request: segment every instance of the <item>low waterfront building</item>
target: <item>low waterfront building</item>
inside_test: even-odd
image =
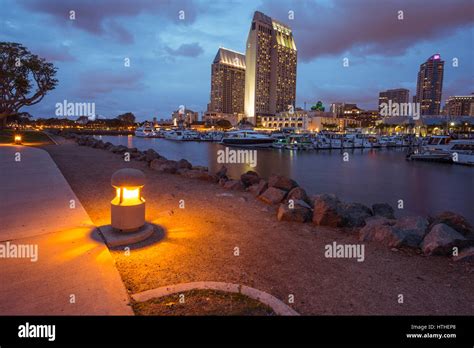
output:
[[[289,112],[281,112],[274,116],[262,116],[260,119],[260,123],[261,127],[266,128],[273,129],[292,128],[296,130],[307,130],[308,115],[306,111],[298,110],[291,113]]]
[[[384,117],[382,120],[378,121],[376,127],[377,133],[386,134],[415,134],[419,136],[437,135],[455,132],[462,133],[471,133],[474,129],[474,117],[470,116],[463,116],[453,117],[442,115],[427,115],[419,117],[419,119],[414,119],[410,117],[402,116],[398,116]]]
[[[445,107],[445,111],[446,115],[451,116],[474,116],[474,93],[466,96],[451,96],[447,99]]]
[[[230,122],[230,124],[234,127],[243,119],[245,118],[245,114],[241,113],[237,113],[231,114],[220,112],[207,111],[203,116],[203,120],[206,124],[211,125],[215,125],[218,121],[223,120]]]
[[[180,110],[178,109],[172,113],[172,122],[177,124],[182,123],[187,124],[185,125],[190,125],[195,122],[199,121],[199,113],[189,109]]]
[[[361,121],[350,118],[321,116],[309,116],[308,119],[308,123],[307,130],[314,132],[326,131],[343,132],[347,129],[355,129],[361,127]]]

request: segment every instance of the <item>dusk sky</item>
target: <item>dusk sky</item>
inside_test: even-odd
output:
[[[434,53],[440,53],[445,62],[443,103],[449,95],[466,95],[474,92],[474,19],[473,0],[422,0],[393,1],[389,0],[275,1],[223,0],[219,1],[99,0],[36,0],[0,0],[0,41],[19,42],[35,53],[53,62],[58,69],[59,85],[36,106],[20,109],[42,117],[53,117],[57,102],[96,102],[96,113],[110,118],[131,110],[139,119],[166,118],[181,105],[199,112],[205,111],[210,95],[211,64],[220,45],[243,53],[254,10],[259,10],[292,27],[298,51],[297,88],[297,106],[322,100],[327,109],[331,102],[353,102],[364,108],[376,109],[379,91],[392,88],[409,88],[411,97],[414,93],[419,65]],[[69,20],[69,10],[75,10],[76,20]],[[343,57],[349,58],[349,67],[343,67]],[[453,68],[452,59],[457,58],[460,66]],[[404,20],[397,19],[399,9],[403,11]],[[288,11],[294,11],[294,20],[288,18]],[[123,66],[126,58],[130,58],[130,67]],[[178,19],[182,9],[185,20]]]

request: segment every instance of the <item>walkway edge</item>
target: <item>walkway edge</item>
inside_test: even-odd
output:
[[[138,302],[144,302],[153,298],[157,298],[181,292],[199,289],[200,290],[216,290],[234,293],[240,293],[265,304],[272,308],[277,315],[286,316],[298,316],[300,314],[280,300],[270,294],[254,288],[243,285],[222,282],[204,281],[199,282],[181,283],[148,290],[131,295],[132,299]]]

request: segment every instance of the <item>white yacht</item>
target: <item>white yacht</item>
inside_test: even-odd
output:
[[[448,162],[456,164],[474,165],[474,139],[467,138],[465,139],[457,139],[453,140],[450,136],[431,136],[426,144],[419,150],[407,156],[408,159],[413,160],[427,160],[444,162]]]
[[[334,133],[319,133],[316,137],[313,142],[313,145],[315,149],[341,149],[343,146],[344,141],[344,137],[342,134]]]
[[[199,133],[198,133],[194,131],[182,129],[175,129],[164,132],[164,138],[169,140],[184,141],[200,140],[200,138]]]
[[[144,125],[140,127],[135,130],[135,136],[140,137],[154,137],[155,135],[155,133],[153,127],[152,127],[147,124]]]
[[[234,131],[226,132],[224,136],[221,141],[221,144],[228,146],[249,147],[271,147],[275,140],[275,139],[270,136],[256,132],[252,130],[240,130]]]

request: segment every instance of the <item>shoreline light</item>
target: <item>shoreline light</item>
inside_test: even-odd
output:
[[[144,226],[145,222],[145,200],[142,196],[141,190],[145,184],[145,175],[139,170],[130,168],[126,168],[117,171],[112,175],[111,184],[116,190],[116,196],[111,202],[111,224],[114,229],[124,232],[133,232]]]

